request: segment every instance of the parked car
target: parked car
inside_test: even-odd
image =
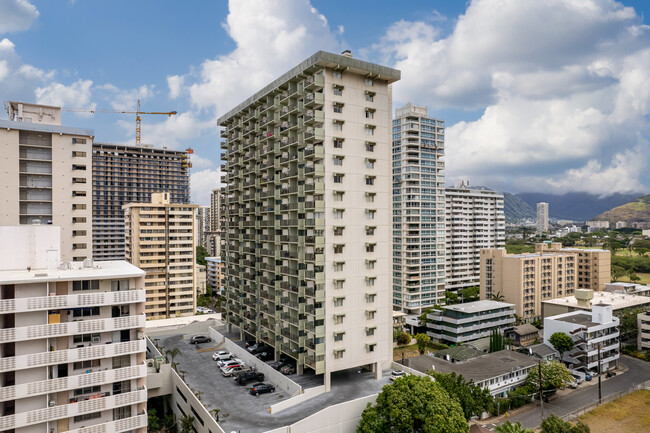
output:
[[[292,360],[292,359],[286,356],[281,356],[279,360],[274,362],[268,365],[276,370],[278,370],[286,364],[294,362]]]
[[[275,391],[275,387],[273,385],[264,383],[257,383],[253,385],[252,385],[249,391],[251,395],[259,396],[261,394],[266,393],[270,393]]]
[[[296,371],[295,366],[289,363],[287,363],[283,365],[279,370],[282,374],[287,375],[294,374]]]
[[[396,379],[406,376],[408,373],[404,372],[406,371],[398,370],[394,370],[390,373],[389,380],[393,381]]]
[[[239,384],[243,386],[250,382],[259,382],[263,381],[265,377],[263,373],[258,372],[254,371],[247,371],[249,372],[244,372],[237,374],[234,380]]]
[[[574,374],[572,374],[572,376],[574,379],[577,385],[583,383],[583,378],[581,376]]]
[[[587,381],[591,381],[592,379],[592,375],[588,373],[586,373],[585,376],[585,380]]]
[[[274,357],[274,353],[271,351],[264,351],[266,352],[257,353],[259,354],[255,355],[257,358],[263,361],[267,361],[273,359]]]
[[[211,309],[205,309],[204,312],[206,314],[215,314],[215,311]]]
[[[576,379],[575,378],[570,382],[569,382],[568,386],[573,389],[576,389],[578,387],[578,383]]]
[[[610,371],[606,373],[606,378],[610,378],[614,376],[616,376],[616,372],[612,371]]]
[[[229,360],[234,358],[234,356],[231,352],[225,351],[221,351],[215,352],[212,356],[213,360],[216,361],[225,360]]]
[[[191,338],[189,342],[191,344],[198,344],[211,342],[211,339],[208,337],[204,335],[198,335],[191,337]]]
[[[247,350],[254,355],[260,353],[267,351],[266,352],[273,350],[273,348],[265,343],[261,342],[258,342],[251,346],[247,347]]]
[[[235,365],[237,366],[222,367],[221,370],[223,376],[226,377],[230,377],[237,374],[241,372],[249,371],[251,369],[247,367],[242,365]]]
[[[234,359],[226,360],[221,360],[217,362],[217,364],[219,368],[236,366],[239,365],[245,366],[245,364],[241,359],[237,358],[232,358]]]

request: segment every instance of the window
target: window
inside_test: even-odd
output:
[[[365,117],[368,119],[374,119],[374,110],[365,109]]]
[[[370,152],[374,152],[375,144],[376,143],[366,142],[366,151]]]
[[[374,136],[375,129],[374,126],[368,126],[368,124],[365,128],[365,131],[366,135],[373,136]]]
[[[73,217],[72,220],[73,223],[86,223],[87,220],[86,217]]]
[[[336,148],[341,149],[343,146],[343,139],[337,138],[336,137],[333,141],[334,148]]]
[[[374,336],[376,328],[377,327],[369,327],[371,328],[366,328],[366,336]]]
[[[375,318],[376,312],[376,310],[367,310],[366,312],[366,316],[367,320],[371,320]]]
[[[95,367],[100,367],[100,360],[98,359],[92,359],[94,360],[90,360],[75,362],[73,364],[73,370],[87,369]]]
[[[333,130],[338,131],[342,131],[343,129],[343,121],[341,121],[335,120],[333,123]]]
[[[343,337],[345,333],[346,332],[335,332],[334,335],[334,341],[337,342],[343,341]]]
[[[86,139],[84,138],[72,138],[72,144],[86,144]]]
[[[101,418],[102,414],[101,410],[100,412],[96,412],[82,415],[73,416],[75,417],[73,419],[75,423],[81,422],[94,419]]]
[[[342,72],[340,71],[333,71],[333,78],[337,79],[341,79],[342,77]]]
[[[374,226],[366,226],[366,235],[367,235],[371,236],[375,234],[375,231],[376,227]]]
[[[335,209],[334,212],[334,219],[341,219],[343,218],[344,210],[345,209]]]
[[[374,185],[374,180],[376,179],[372,176],[366,176],[365,181],[366,185]]]
[[[333,297],[334,306],[337,307],[342,307],[345,298],[343,297],[335,297],[334,299]]]
[[[73,197],[85,197],[86,195],[86,191],[73,191]]]
[[[343,324],[344,319],[345,315],[343,314],[336,314],[334,315],[333,316],[334,324],[338,325],[339,324]]]
[[[75,210],[85,210],[86,208],[86,204],[72,204],[72,209]]]
[[[100,313],[100,309],[97,305],[97,307],[79,308],[73,310],[73,317],[88,317],[101,314]]]
[[[365,97],[366,101],[370,102],[374,102],[374,98],[375,94],[374,92],[366,92]]]
[[[373,84],[373,80],[370,78],[365,78],[365,84],[368,86],[372,86]]]
[[[366,260],[366,268],[367,270],[371,270],[375,268],[375,265],[376,261],[374,260]]]
[[[73,336],[73,343],[75,344],[79,344],[95,342],[97,343],[101,341],[101,337],[99,333],[94,333],[92,334],[78,334]]]
[[[73,250],[82,249],[87,249],[87,244],[85,243],[73,243]]]
[[[74,183],[84,183],[85,185],[86,181],[87,183],[86,178],[76,178],[76,177],[72,179],[73,184]]]
[[[72,157],[86,157],[86,152],[76,151],[72,151]]]
[[[333,112],[335,113],[342,114],[343,104],[340,104],[336,103],[334,104],[333,105]]]
[[[366,252],[371,253],[369,252],[374,252],[374,249],[376,244],[366,244]]]
[[[334,271],[343,271],[344,263],[345,262],[335,262],[334,265]]]
[[[339,156],[335,156],[333,157],[334,165],[337,166],[342,166],[343,164],[343,157]]]
[[[342,236],[344,231],[344,227],[340,227],[340,226],[338,227],[334,227],[333,229],[335,237],[336,236]]]
[[[345,349],[338,349],[334,350],[334,359],[342,359],[344,355]]]
[[[85,236],[87,235],[87,231],[85,230],[73,230],[72,233],[73,237],[80,236]]]
[[[343,86],[338,85],[334,85],[333,88],[333,94],[337,96],[342,96],[343,88]]]
[[[73,393],[75,397],[76,396],[88,394],[99,393],[101,392],[101,386],[97,385],[94,386],[92,386],[84,388],[75,389]]]
[[[335,255],[336,254],[340,254],[343,252],[344,244],[335,244],[333,247]]]
[[[344,192],[342,191],[334,191],[333,196],[334,194],[334,201],[343,201]]]
[[[373,287],[375,284],[376,277],[366,277],[366,287]]]
[[[98,290],[99,288],[99,281],[97,280],[86,280],[82,281],[73,281],[73,285],[72,289],[73,291],[86,290]]]
[[[72,166],[72,170],[80,170],[85,171],[86,169],[86,165],[82,165],[74,164]]]
[[[335,290],[336,289],[343,289],[345,280],[335,280],[333,282]]]
[[[366,159],[366,168],[370,169],[374,169],[375,168],[375,164],[376,160],[374,159]]]
[[[376,294],[366,294],[366,302],[369,303],[373,303],[375,302]]]
[[[335,174],[334,173],[333,178],[334,183],[342,183],[343,175],[341,174]]]
[[[375,199],[375,193],[366,193],[366,202],[369,203],[373,203]]]
[[[374,219],[375,217],[376,210],[367,210],[366,209],[365,214],[366,219]]]
[[[366,344],[366,351],[369,352],[374,352],[376,345],[376,344],[372,343],[374,344]]]

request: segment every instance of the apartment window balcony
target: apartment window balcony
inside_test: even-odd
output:
[[[146,414],[142,414],[136,416],[125,418],[118,420],[94,425],[90,427],[83,427],[78,429],[68,430],[67,433],[95,433],[99,432],[106,433],[120,433],[147,427],[147,422],[148,418]]]

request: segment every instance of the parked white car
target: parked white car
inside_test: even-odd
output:
[[[389,378],[389,380],[393,381],[396,379],[407,376],[409,374],[401,370],[393,370],[390,375]]]
[[[218,368],[222,368],[232,366],[240,365],[245,366],[246,364],[242,360],[237,358],[232,358],[234,359],[227,360],[223,360],[217,361]]]
[[[216,352],[212,355],[213,361],[229,360],[234,358],[234,356],[231,352],[225,351],[220,351]]]
[[[222,367],[221,369],[222,375],[225,377],[230,377],[237,374],[241,372],[248,371],[251,369],[247,367],[242,365],[234,365],[236,366]]]

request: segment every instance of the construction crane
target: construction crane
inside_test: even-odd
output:
[[[150,115],[148,114],[167,115],[170,117],[177,114],[177,111],[163,112],[145,112],[141,111],[140,106],[140,100],[138,99],[136,111],[119,110],[111,109],[101,109],[79,108],[61,108],[62,111],[75,112],[103,113],[135,114],[136,114],[136,145],[139,145],[141,142],[141,119],[140,115],[145,114]]]

